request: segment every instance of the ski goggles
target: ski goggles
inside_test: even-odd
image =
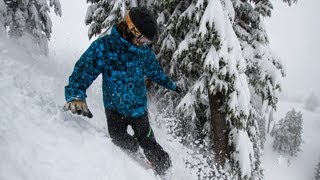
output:
[[[153,43],[153,41],[149,39],[140,32],[133,23],[128,13],[125,17],[125,21],[129,29],[137,39],[138,42],[143,45],[148,45],[152,43]]]
[[[144,45],[148,45],[153,43],[154,42],[148,39],[148,38],[143,35],[139,36],[141,37],[137,37],[137,41],[141,44]]]

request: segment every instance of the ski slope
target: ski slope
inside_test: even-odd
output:
[[[53,59],[35,56],[25,52],[9,42],[0,40],[0,90],[1,94],[0,99],[0,148],[0,180],[68,180],[72,179],[83,180],[93,179],[98,180],[126,180],[131,179],[148,180],[157,179],[151,170],[146,170],[111,142],[108,135],[101,97],[100,80],[96,81],[89,90],[88,104],[95,116],[91,119],[83,118],[61,110],[64,103],[64,87],[72,68],[58,63]],[[164,129],[154,127],[156,137],[161,137],[160,142],[173,158],[174,171],[173,179],[194,179],[183,168],[183,155],[178,143],[169,142]],[[151,111],[151,118],[155,117]]]

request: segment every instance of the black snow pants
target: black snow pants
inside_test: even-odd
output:
[[[121,148],[130,152],[135,152],[138,150],[139,146],[143,149],[147,159],[149,160],[154,167],[157,173],[162,174],[171,166],[171,161],[168,153],[164,151],[162,147],[156,142],[152,129],[149,122],[148,113],[146,113],[142,116],[138,118],[126,117],[121,116],[121,115],[114,111],[106,110],[107,121],[109,134],[112,139],[113,143]],[[129,124],[134,131],[134,135],[132,137],[129,133],[128,135],[127,128]]]

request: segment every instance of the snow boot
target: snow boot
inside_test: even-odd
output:
[[[153,167],[156,174],[160,175],[164,175],[167,170],[172,166],[171,160],[167,152],[165,152],[160,146],[160,148],[155,150],[155,148],[153,152],[146,152],[145,150],[145,154],[147,158]]]

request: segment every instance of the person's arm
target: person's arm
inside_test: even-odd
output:
[[[145,72],[147,77],[158,84],[164,87],[173,91],[176,91],[177,87],[175,83],[166,75],[161,66],[159,62],[157,61],[154,53],[152,53],[148,58],[147,63],[145,63]]]
[[[80,58],[75,65],[73,72],[69,78],[69,83],[65,88],[65,98],[67,102],[78,100],[85,101],[86,97],[87,97],[86,92],[86,91],[92,83],[102,71],[103,67],[103,59],[98,57],[102,56],[102,50],[100,49],[104,48],[102,42],[98,39],[90,45],[90,46],[84,53]]]

